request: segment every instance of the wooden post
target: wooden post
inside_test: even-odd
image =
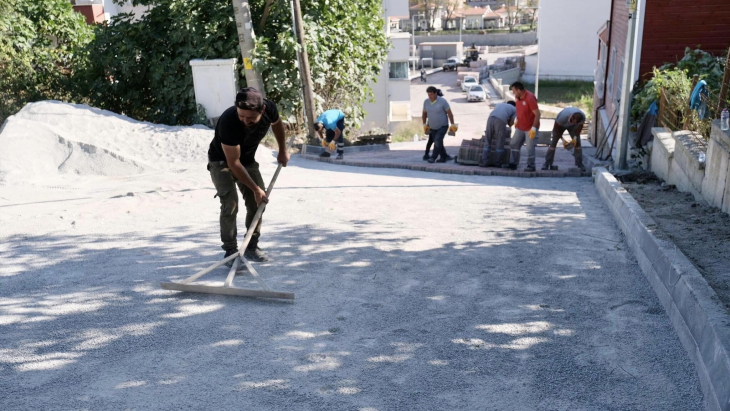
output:
[[[248,0],[232,0],[240,48],[241,50],[246,81],[248,86],[255,88],[265,96],[265,90],[263,81],[260,74],[256,72],[253,68],[251,59],[254,48],[255,33],[254,32],[251,19],[251,13]]]
[[[684,124],[683,129],[688,130],[691,124],[692,112],[690,107],[692,94],[699,80],[699,75],[694,73],[687,104],[685,105],[685,109],[683,114],[684,120]]]
[[[725,102],[727,98],[728,88],[730,81],[730,49],[729,49],[725,67],[724,75],[723,78],[719,98],[718,108],[716,114],[719,117],[722,111],[725,107]]]
[[[666,127],[665,120],[665,112],[667,103],[666,101],[666,97],[665,90],[662,88],[660,91],[659,100],[658,121],[658,125],[665,127]]]
[[[315,106],[313,89],[306,45],[305,35],[300,4],[300,0],[292,0],[292,5],[294,17],[294,24],[296,28],[297,40],[301,48],[299,59],[300,63],[299,67],[300,75],[302,80],[305,111],[307,122],[308,138],[313,139],[316,134],[314,130],[315,112]]]

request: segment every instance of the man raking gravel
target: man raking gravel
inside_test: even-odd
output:
[[[264,184],[255,156],[256,150],[271,127],[279,147],[277,161],[285,167],[289,160],[285,139],[285,130],[276,106],[272,101],[265,99],[259,91],[253,88],[243,88],[236,95],[235,105],[225,111],[219,118],[208,153],[209,162],[207,166],[220,201],[220,233],[226,258],[238,252],[237,233],[237,218],[239,203],[236,187],[242,192],[246,209],[246,227],[249,228],[259,205],[263,202],[268,202]],[[246,259],[259,262],[268,261],[267,257],[258,246],[261,230],[260,219],[244,253]]]

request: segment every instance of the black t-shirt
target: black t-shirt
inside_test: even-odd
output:
[[[265,108],[260,120],[257,124],[251,127],[247,127],[238,117],[237,111],[235,106],[228,109],[221,115],[216,126],[214,138],[211,143],[209,148],[208,155],[209,161],[227,161],[221,144],[232,146],[240,146],[241,153],[240,160],[243,165],[247,165],[255,162],[255,154],[259,144],[263,140],[271,125],[279,121],[279,114],[275,104],[271,100],[264,99]]]

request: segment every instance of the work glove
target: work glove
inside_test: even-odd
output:
[[[426,123],[423,124],[424,133],[427,134],[430,132],[430,128],[428,124]]]
[[[458,125],[456,124],[452,124],[449,128],[448,135],[451,136],[455,136],[456,132],[458,129]]]
[[[563,145],[566,150],[570,151],[574,149],[575,147],[575,141],[571,139],[570,141],[563,140]]]
[[[334,151],[336,147],[336,143],[334,141],[333,139],[333,141],[329,143],[329,149],[332,151]]]
[[[325,139],[322,139],[321,142],[322,147],[325,147],[326,148],[328,144]]]
[[[536,138],[537,134],[537,129],[536,127],[532,127],[532,128],[529,132],[529,138],[532,139]]]

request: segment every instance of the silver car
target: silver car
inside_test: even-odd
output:
[[[465,76],[463,80],[462,79],[461,87],[463,92],[468,92],[472,86],[479,85],[479,83],[476,77],[472,76]]]
[[[487,97],[486,90],[480,85],[475,85],[470,87],[467,96],[467,101],[471,102],[472,101],[485,101]]]

